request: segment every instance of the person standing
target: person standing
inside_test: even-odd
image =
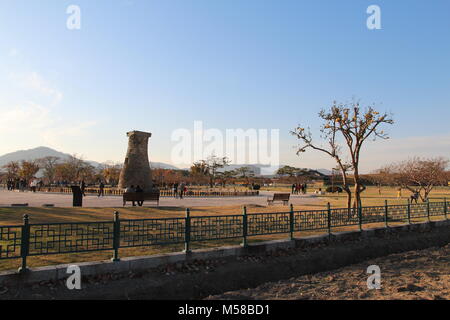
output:
[[[174,197],[177,198],[178,198],[178,183],[174,183],[173,188]]]
[[[179,195],[180,199],[183,199],[184,189],[185,188],[184,183],[181,183],[179,187]]]
[[[36,179],[33,179],[30,183],[30,188],[33,193],[37,192],[36,191],[37,183]]]
[[[26,187],[26,183],[24,179],[20,179],[19,184],[19,190],[20,192],[24,192]]]
[[[80,184],[80,187],[82,195],[85,196],[85,191],[86,185],[83,179]]]

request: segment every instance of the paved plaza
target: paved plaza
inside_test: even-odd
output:
[[[162,197],[159,204],[160,206],[171,207],[197,207],[220,206],[245,205],[256,205],[267,206],[267,197],[273,196],[273,193],[267,192],[261,192],[260,196],[237,197],[191,198],[178,199]],[[0,190],[0,207],[8,207],[12,204],[23,204],[27,203],[30,207],[41,207],[46,204],[52,204],[56,207],[72,207],[72,194],[40,193],[24,192]],[[122,207],[122,196],[107,196],[98,198],[96,195],[87,195],[83,200],[83,207]],[[294,205],[302,205],[316,203],[320,200],[313,195],[291,195],[291,199],[290,203]],[[144,203],[144,207],[153,207],[156,203],[151,202]]]

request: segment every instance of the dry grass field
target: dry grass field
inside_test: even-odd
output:
[[[121,219],[169,218],[174,217],[184,217],[186,209],[182,207],[167,207],[151,208],[147,207],[105,208],[17,208],[8,207],[0,209],[0,225],[21,225],[23,214],[29,214],[31,223],[56,223],[79,222],[112,221],[114,211],[119,211]],[[29,265],[32,267],[65,263],[69,263],[110,259],[113,252],[105,251],[96,252],[32,257],[28,258]],[[404,204],[407,200],[405,190],[403,199],[397,199],[397,191],[393,188],[383,188],[380,196],[377,189],[369,187],[364,194],[363,206],[383,205],[386,198],[390,204]],[[123,257],[128,256],[136,256],[179,251],[183,250],[183,245],[170,245],[168,246],[154,246],[141,248],[121,249],[119,254]],[[229,206],[199,207],[191,208],[191,216],[209,216],[233,214],[242,214],[242,206],[233,205]],[[333,207],[345,207],[345,195],[329,195],[319,196],[316,202],[294,207],[296,210],[307,210],[324,209],[329,201]],[[289,212],[289,207],[278,205],[272,206],[248,205],[247,210],[248,214],[264,212]],[[242,239],[233,239],[231,240],[211,241],[192,244],[192,248],[203,248],[227,245],[238,245]],[[20,260],[0,260],[0,271],[15,269],[20,265]],[[288,238],[288,233],[248,238],[250,242]],[[432,198],[442,198],[447,196],[450,200],[450,188],[437,188],[432,194]],[[326,231],[318,231],[298,232],[295,237],[308,236],[325,232]],[[334,228],[333,232],[342,231],[357,230],[357,226]],[[379,223],[364,226],[365,228],[372,227],[380,227],[384,225]],[[286,190],[271,190],[279,192]]]

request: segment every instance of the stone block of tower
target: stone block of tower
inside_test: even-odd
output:
[[[128,148],[123,168],[120,174],[119,183],[119,188],[126,188],[133,185],[135,187],[139,185],[145,192],[153,191],[154,189],[148,155],[148,141],[151,136],[151,133],[136,131],[127,132],[128,140]]]

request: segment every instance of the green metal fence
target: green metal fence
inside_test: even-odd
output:
[[[296,211],[291,204],[289,212],[255,213],[247,214],[245,207],[242,214],[215,216],[191,216],[188,208],[185,217],[171,218],[140,219],[136,220],[120,219],[119,213],[115,212],[113,221],[33,224],[29,223],[29,217],[25,214],[23,225],[0,226],[0,260],[22,258],[21,272],[27,270],[27,257],[99,251],[113,251],[113,261],[119,261],[119,250],[123,248],[146,247],[157,245],[185,244],[185,252],[190,252],[190,244],[196,242],[232,239],[242,239],[242,244],[246,246],[250,237],[278,234],[288,234],[292,240],[295,232],[310,231],[324,231],[330,233],[337,227],[358,226],[362,231],[364,224],[383,223],[386,227],[395,222],[412,223],[425,220],[430,221],[431,217],[444,216],[447,220],[450,207],[450,203],[445,200],[441,202],[429,202],[417,204],[391,205],[362,207],[357,209],[333,208],[328,205],[326,209]]]

